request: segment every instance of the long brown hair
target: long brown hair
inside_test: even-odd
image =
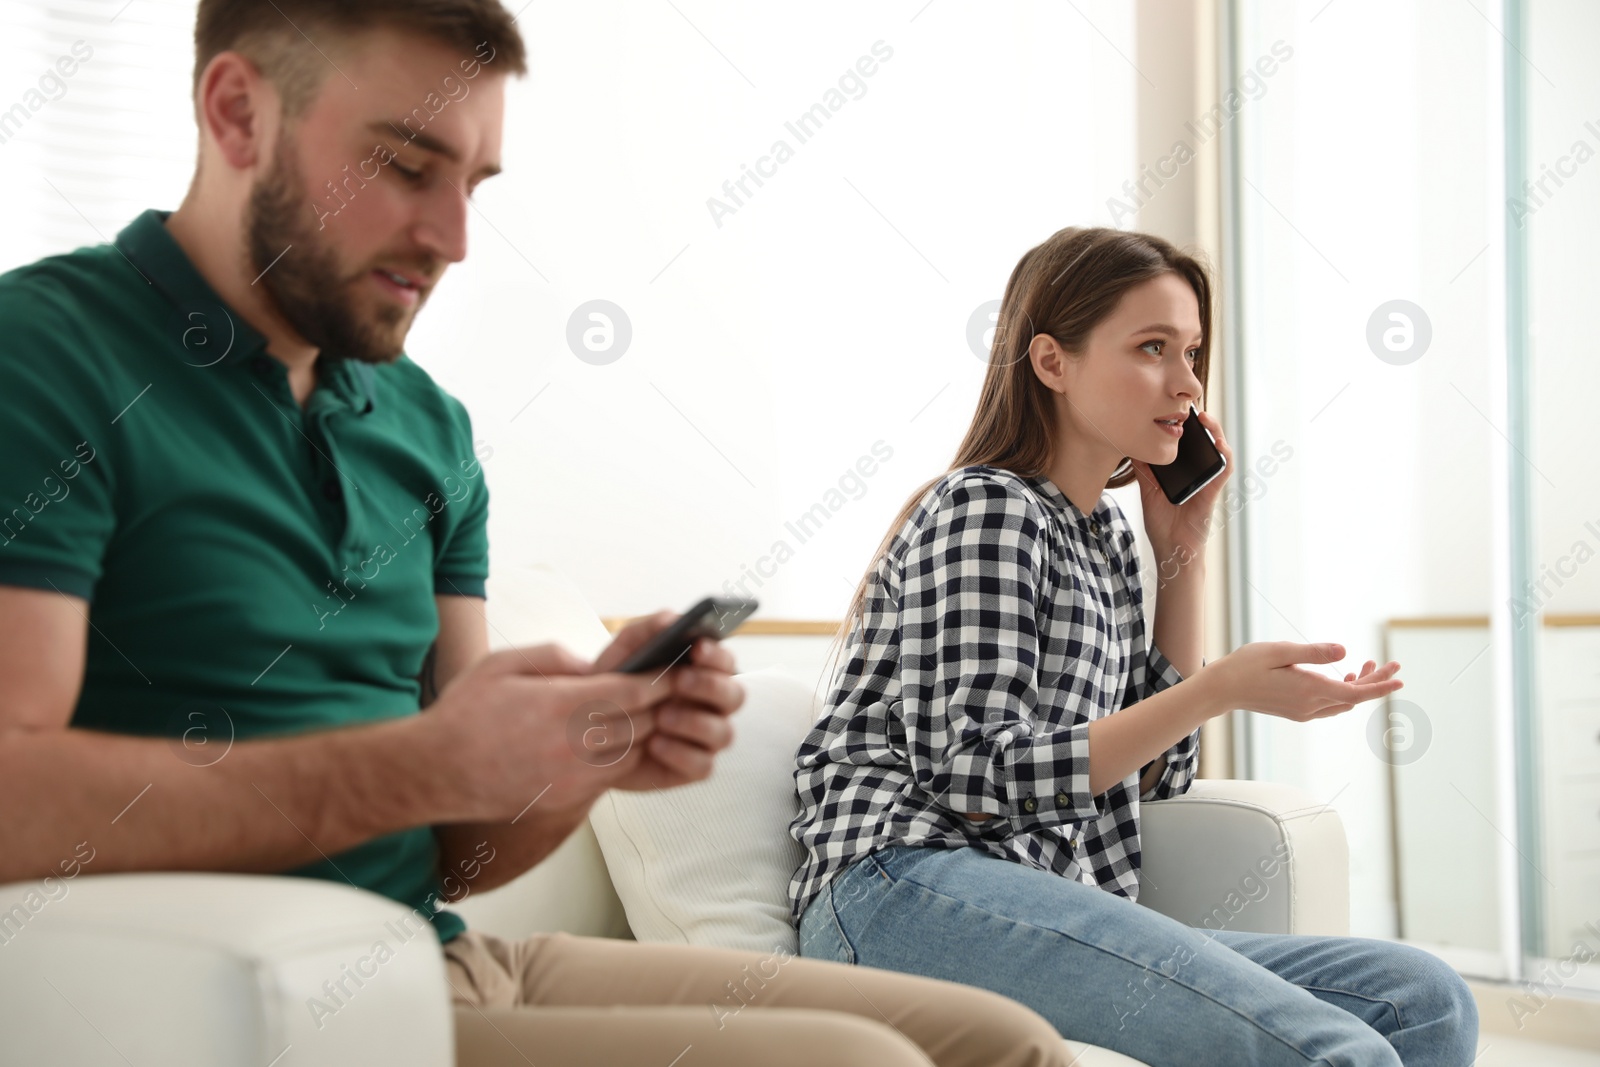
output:
[[[923,484],[909,496],[876,551],[872,563],[855,588],[846,616],[830,647],[829,659],[864,616],[868,590],[894,541],[928,491],[949,471],[982,463],[1029,477],[1045,473],[1057,453],[1057,437],[1052,392],[1037,376],[1027,352],[1037,334],[1051,335],[1068,353],[1082,352],[1094,327],[1110,315],[1127,290],[1161,274],[1175,273],[1190,285],[1197,298],[1202,331],[1194,372],[1203,387],[1208,381],[1212,332],[1211,289],[1206,265],[1157,236],[1108,228],[1063,228],[1021,256],[1008,281],[1000,307],[985,379],[971,424],[947,470]],[[1126,456],[1105,486],[1112,489],[1132,483],[1136,474]]]

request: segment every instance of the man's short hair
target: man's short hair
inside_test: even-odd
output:
[[[520,75],[527,73],[525,45],[512,17],[497,0],[200,0],[195,29],[196,59],[192,85],[197,93],[202,72],[213,58],[224,51],[237,51],[250,59],[278,91],[286,119],[298,118],[309,106],[325,77],[338,75],[333,65],[337,42],[364,31],[381,28],[410,31],[457,47],[464,55],[491,56],[494,70]]]

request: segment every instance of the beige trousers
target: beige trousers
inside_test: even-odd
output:
[[[455,1008],[457,1067],[587,1067],[594,1064],[621,1067],[902,1067],[1067,1067],[1067,1048],[1052,1026],[1030,1009],[994,993],[943,981],[800,957],[784,950],[762,953],[551,934],[510,942],[470,929],[443,946]]]

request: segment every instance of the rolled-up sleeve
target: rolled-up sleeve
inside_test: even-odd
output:
[[[1197,774],[1200,730],[1197,728],[1166,751],[1161,759],[1165,761],[1163,772],[1153,787],[1139,796],[1141,800],[1160,800],[1172,798],[1186,793]],[[1152,693],[1168,688],[1182,679],[1155,646],[1150,645],[1147,654],[1148,671],[1158,680]],[[1140,773],[1140,779],[1151,765],[1147,763]]]
[[[1126,708],[1178,684],[1183,678],[1176,669],[1147,637],[1137,546],[1130,529],[1125,534],[1122,571],[1132,608],[1131,654],[1129,674],[1120,707]],[[1169,799],[1186,793],[1196,775],[1199,749],[1199,728],[1168,748],[1161,758],[1165,763],[1162,775],[1151,790],[1140,794],[1140,800]],[[1142,767],[1138,776],[1141,781],[1154,760]]]
[[[1059,717],[1070,726],[1048,727],[1037,716],[1040,598],[1047,594],[1049,541],[1044,516],[1021,488],[979,475],[964,475],[946,485],[906,549],[901,588],[901,710],[915,785],[956,816],[979,812],[996,818],[964,823],[975,836],[1003,838],[1041,828],[1096,819],[1105,813],[1089,788],[1088,715]]]

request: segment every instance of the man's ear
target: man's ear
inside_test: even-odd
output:
[[[241,170],[253,168],[263,160],[269,125],[276,112],[277,96],[252,62],[241,53],[229,51],[215,55],[202,73],[197,89],[196,109],[203,140],[215,142],[219,153],[229,166]]]

